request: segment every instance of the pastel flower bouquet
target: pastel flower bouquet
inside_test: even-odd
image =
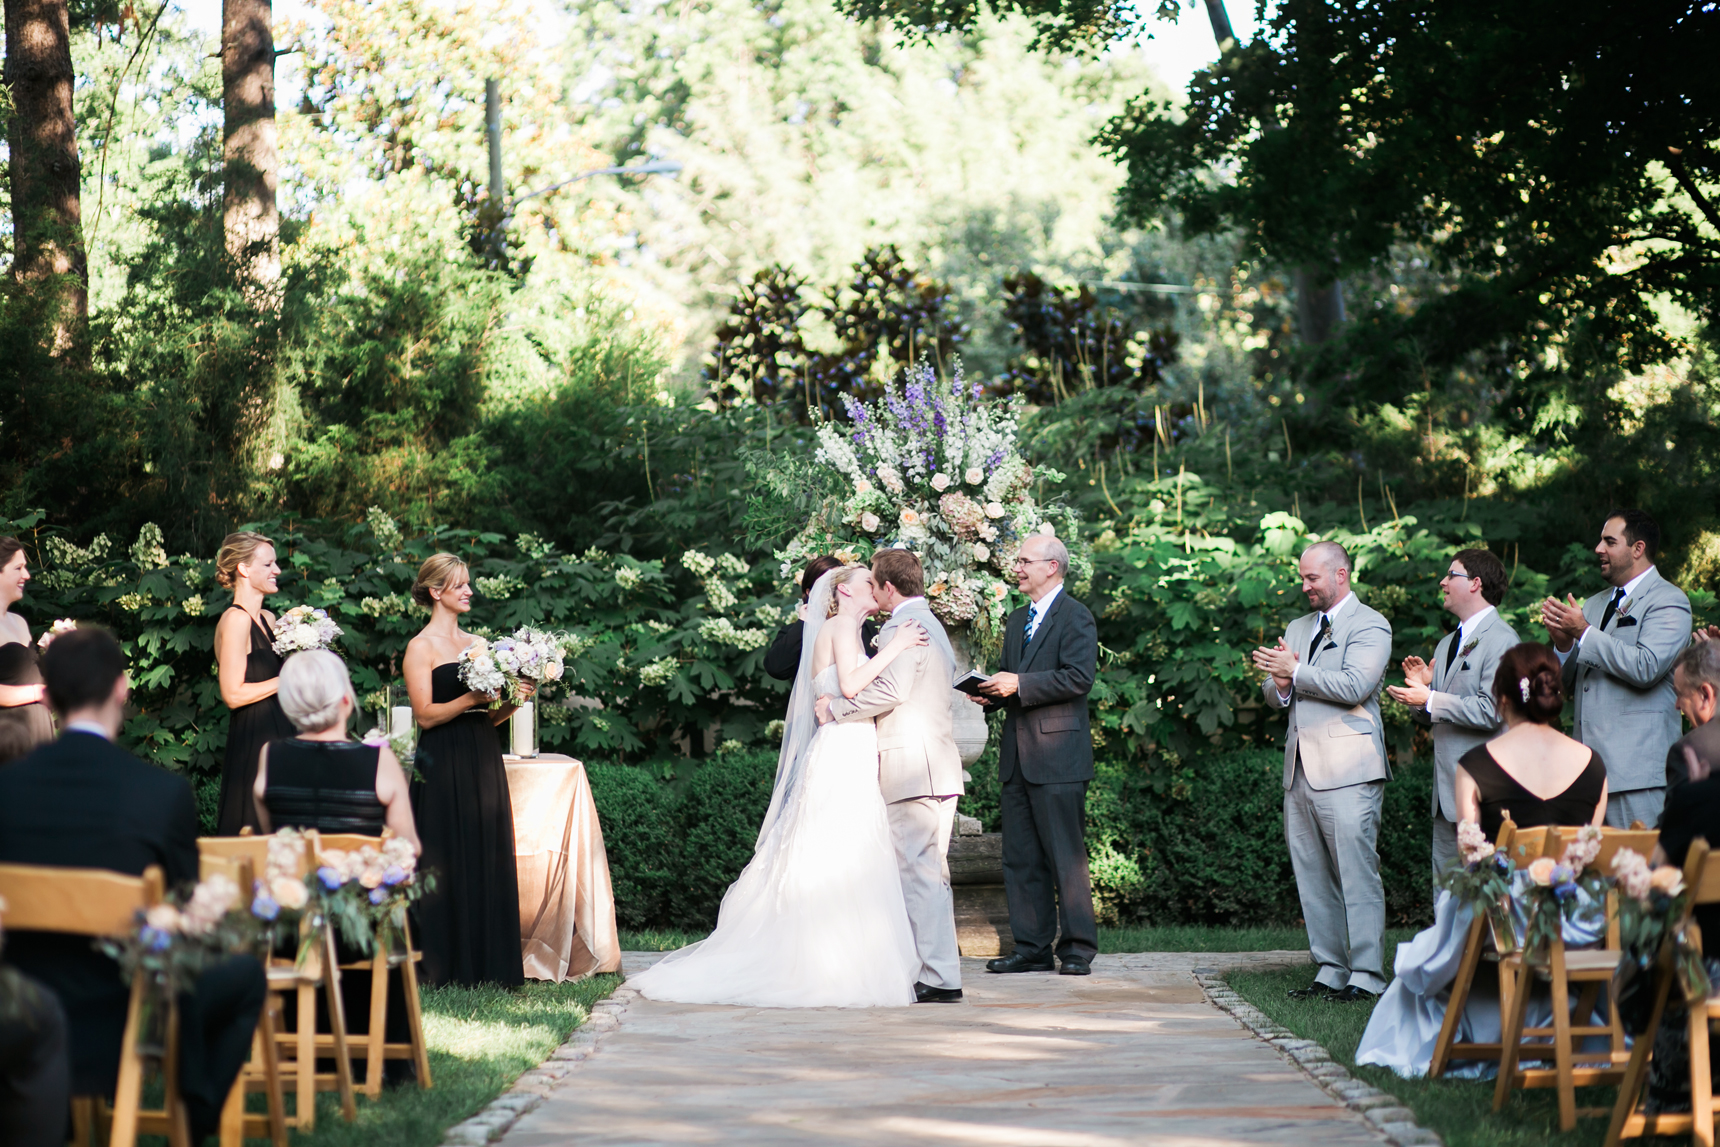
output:
[[[344,631],[323,609],[303,605],[292,608],[278,617],[273,629],[276,636],[273,645],[274,652],[283,656],[293,653],[314,650],[330,649]]]
[[[460,654],[458,673],[460,679],[471,691],[492,697],[492,707],[500,706],[504,697],[515,705],[524,699],[521,686],[526,683],[537,685],[560,679],[564,671],[563,648],[569,639],[563,635],[553,634],[527,626],[519,628],[509,635],[489,641],[479,637]]]
[[[306,879],[308,837],[293,829],[280,829],[271,840],[265,874],[255,882],[251,914],[271,924],[278,942],[296,933],[300,944],[298,957],[301,962],[320,939],[322,929],[332,924],[343,941],[366,955],[374,950],[374,938],[380,933],[387,944],[389,935],[401,927],[407,907],[435,887],[432,874],[418,871],[411,844],[397,836],[384,840],[380,849],[367,846],[355,851],[321,848]],[[312,927],[298,927],[308,912]]]
[[[37,642],[39,652],[45,652],[56,637],[64,633],[73,631],[77,628],[77,624],[72,618],[62,618],[54,622],[49,629],[42,633]]]
[[[1012,567],[1024,538],[1036,533],[1057,534],[1070,547],[1074,582],[1090,572],[1090,557],[1078,545],[1077,519],[1066,506],[1038,504],[1033,495],[1036,483],[1061,481],[1062,473],[1029,465],[1020,453],[1018,406],[985,395],[982,386],[964,381],[958,363],[952,376],[941,379],[928,363],[906,369],[901,387],[890,385],[881,401],[864,403],[845,396],[848,424],[826,423],[819,427],[816,460],[839,473],[848,492],[825,503],[778,557],[785,580],[817,553],[832,553],[846,561],[864,561],[878,548],[900,547],[915,551],[925,567],[927,597],[934,612],[949,625],[972,625],[983,645],[997,645],[1015,583]]]
[[[1647,972],[1654,964],[1664,940],[1673,940],[1675,969],[1687,1000],[1693,1003],[1705,1000],[1711,991],[1694,925],[1681,925],[1688,894],[1681,869],[1667,865],[1652,869],[1647,859],[1633,850],[1621,848],[1611,863],[1618,894],[1618,917],[1621,944],[1636,972]]]
[[[1511,889],[1512,862],[1488,840],[1477,823],[1463,820],[1458,826],[1457,835],[1459,854],[1458,861],[1440,875],[1440,885],[1458,901],[1492,918],[1496,936],[1513,935],[1504,906]]]
[[[1517,881],[1516,895],[1526,916],[1525,947],[1530,952],[1543,951],[1568,920],[1582,910],[1603,902],[1609,881],[1593,864],[1601,848],[1602,831],[1590,824],[1582,828],[1560,857],[1543,856],[1529,863],[1524,870],[1526,880]]]

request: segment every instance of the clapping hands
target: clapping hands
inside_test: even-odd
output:
[[[1569,593],[1565,603],[1551,597],[1544,600],[1541,610],[1541,619],[1548,632],[1551,642],[1561,652],[1568,651],[1588,627],[1588,623],[1582,612],[1581,604]]]
[[[1395,699],[1412,708],[1423,708],[1427,702],[1433,677],[1432,667],[1420,658],[1413,655],[1404,659],[1402,666],[1405,677],[1405,686],[1388,686],[1386,692]]]
[[[1275,647],[1258,647],[1253,651],[1252,659],[1256,667],[1262,669],[1272,677],[1281,692],[1289,692],[1300,657],[1280,638]]]

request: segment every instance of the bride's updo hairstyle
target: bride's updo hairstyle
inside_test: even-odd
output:
[[[1507,705],[1529,720],[1538,724],[1551,725],[1558,721],[1564,705],[1561,668],[1553,650],[1543,643],[1525,642],[1514,646],[1503,655],[1493,683],[1493,693],[1501,705]]]
[[[825,570],[841,568],[845,571],[836,580],[836,584],[841,585],[851,584],[863,573],[869,572],[869,567],[861,565],[854,565],[843,567],[838,563]],[[834,585],[827,612],[827,617],[834,617],[839,612],[840,604],[840,597],[834,590]]]
[[[340,720],[340,700],[344,697],[356,705],[356,699],[345,664],[338,656],[326,650],[312,650],[296,653],[286,659],[280,674],[278,692],[282,709],[300,733],[317,733],[328,729]]]
[[[467,564],[453,554],[442,552],[428,557],[420,566],[411,590],[411,596],[416,603],[426,609],[433,609],[435,602],[430,590],[445,590],[455,582],[459,576],[470,576]]]
[[[225,537],[217,553],[215,579],[221,587],[231,589],[237,583],[239,565],[251,563],[262,546],[273,546],[272,540],[258,533],[246,531],[231,533]]]

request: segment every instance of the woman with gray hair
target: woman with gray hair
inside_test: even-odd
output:
[[[273,742],[263,748],[254,789],[263,831],[286,827],[379,836],[385,826],[418,848],[419,842],[410,802],[408,784],[399,761],[387,745],[372,745],[348,740],[347,727],[357,704],[345,664],[332,652],[316,650],[293,654],[281,668],[278,695],[282,708],[299,733],[296,737]]]

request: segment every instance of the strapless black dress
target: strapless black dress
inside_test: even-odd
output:
[[[259,830],[254,790],[261,750],[268,742],[294,737],[296,730],[283,712],[277,695],[231,710],[218,807],[217,835],[236,836],[246,826]],[[272,648],[274,637],[266,621],[252,620],[245,683],[261,683],[278,678],[283,660]]]
[[[16,686],[41,685],[42,679],[37,664],[36,651],[27,644],[12,642],[0,646],[0,684]],[[22,727],[28,751],[54,738],[54,727],[46,706],[39,701],[20,706],[0,708],[0,720]]]
[[[416,765],[422,779],[412,785],[412,801],[422,847],[420,866],[435,873],[436,889],[418,905],[418,940],[423,953],[422,975],[430,983],[519,985],[524,981],[513,819],[499,732],[485,709],[478,707],[420,735]],[[436,666],[432,673],[433,703],[451,702],[470,690],[459,680],[457,662]]]

